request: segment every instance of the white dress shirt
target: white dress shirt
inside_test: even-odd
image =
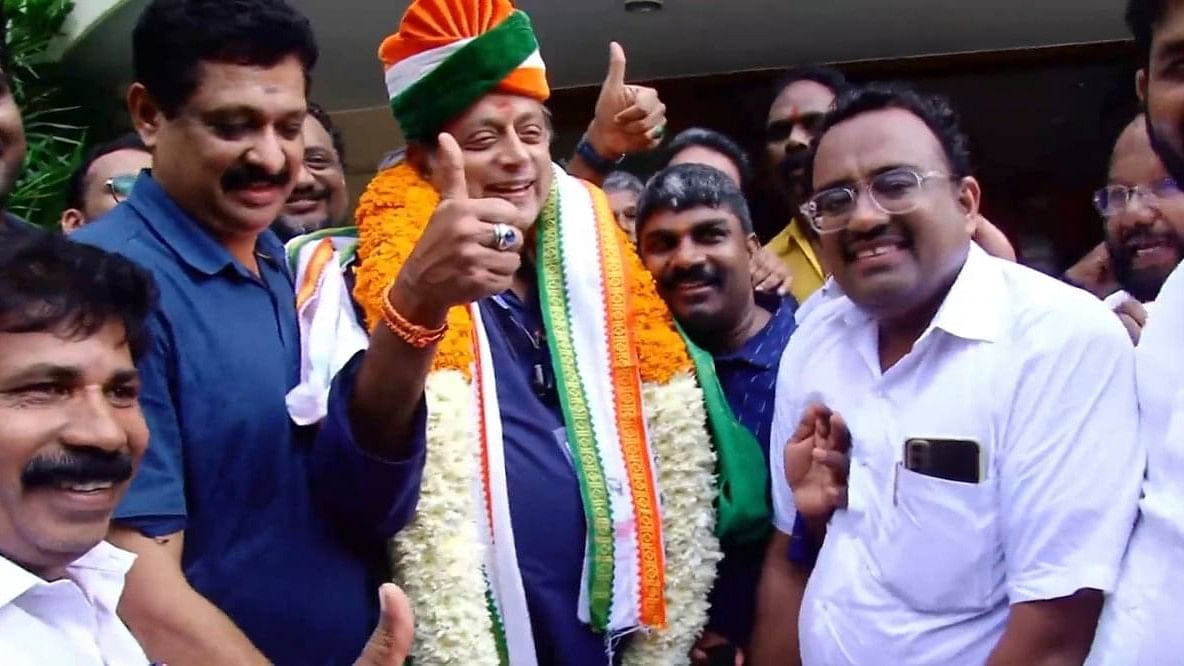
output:
[[[1119,321],[1092,296],[1025,267],[991,257],[972,244],[967,261],[935,317],[912,351],[886,372],[880,372],[876,322],[844,296],[823,305],[791,337],[780,366],[772,442],[787,442],[808,403],[821,402],[846,418],[852,437],[847,509],[835,512],[806,590],[800,617],[801,652],[805,665],[983,665],[1003,634],[1010,604],[1065,597],[1085,588],[1112,590],[1135,515],[1144,458],[1138,443],[1133,348]],[[981,484],[959,483],[923,475],[901,468],[903,443],[910,438],[972,439],[982,447],[985,471]],[[783,472],[783,446],[771,446],[772,491],[777,529],[791,534],[796,509]]]
[[[1148,462],[1139,517],[1115,593],[1108,598],[1089,664],[1112,666],[1159,666],[1184,663],[1184,634],[1179,623],[1184,614],[1184,269],[1177,268],[1161,288],[1155,317],[1149,319],[1136,350],[1136,370],[1140,411],[1140,437],[1147,449]]]
[[[124,586],[125,578],[135,556],[102,541],[97,546],[68,566],[66,578],[48,582],[0,556],[0,662],[7,666],[148,666],[148,659],[133,636],[116,614],[116,607]]]

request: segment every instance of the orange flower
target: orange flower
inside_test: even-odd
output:
[[[356,212],[359,240],[358,252],[361,260],[353,295],[363,309],[369,328],[381,323],[381,300],[419,239],[439,201],[439,195],[407,163],[377,173],[361,197]],[[657,294],[653,279],[631,247],[623,232],[618,229],[617,241],[630,249],[625,254],[629,279],[635,338],[637,342],[642,381],[665,384],[676,374],[691,370],[691,361],[681,338],[675,329],[669,310]],[[469,376],[473,355],[471,338],[472,322],[465,307],[453,307],[448,314],[449,331],[439,344],[433,366],[434,370],[453,369]]]

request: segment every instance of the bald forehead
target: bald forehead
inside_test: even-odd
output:
[[[1145,117],[1141,115],[1125,127],[1116,142],[1111,157],[1109,175],[1110,181],[1128,184],[1138,184],[1158,180],[1167,176],[1167,172],[1152,147],[1146,130]]]
[[[923,120],[910,112],[902,109],[886,109],[859,114],[832,127],[820,138],[813,168],[815,189],[822,188],[867,177],[888,168],[906,166],[925,171],[933,170],[948,171],[949,165],[939,139]]]
[[[1140,115],[1123,129],[1115,143],[1112,153],[1111,162],[1132,154],[1153,152],[1146,129],[1145,116]]]

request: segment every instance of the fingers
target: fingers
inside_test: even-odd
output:
[[[625,83],[627,61],[624,51],[620,44],[614,41],[609,44],[609,65],[603,88],[607,89],[624,87]]]
[[[457,142],[450,134],[445,132],[438,135],[438,167],[442,173],[441,188],[441,199],[461,201],[468,199],[468,190],[465,176],[463,154]]]
[[[1137,345],[1141,337],[1142,326],[1135,321],[1132,317],[1125,313],[1121,312],[1116,312],[1117,316],[1127,332],[1133,343]]]
[[[647,138],[654,139],[654,132],[665,124],[665,105],[659,103],[658,107],[648,110],[636,105],[617,115],[623,120],[617,121],[624,133],[634,135],[643,135]],[[640,119],[630,121],[626,115],[633,109],[640,109],[645,115]]]
[[[791,435],[789,443],[799,442],[813,436],[815,425],[820,416],[829,414],[829,410],[824,406],[820,404],[815,403],[807,406],[803,413],[795,432]]]
[[[1119,305],[1116,311],[1121,315],[1125,314],[1135,323],[1141,328],[1146,325],[1147,312],[1144,306],[1136,300],[1128,299]]]
[[[467,213],[478,220],[490,224],[503,223],[517,227],[520,231],[524,231],[530,224],[524,223],[522,211],[515,205],[503,199],[497,198],[470,199],[465,203]]]
[[[837,413],[832,413],[830,418],[828,435],[829,437],[828,448],[845,454],[849,451],[851,443],[851,435],[843,417]]]

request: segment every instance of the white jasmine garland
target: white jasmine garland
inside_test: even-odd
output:
[[[482,553],[472,488],[480,469],[473,388],[460,372],[437,371],[429,374],[426,389],[429,410],[426,462],[415,520],[395,538],[392,549],[396,578],[411,599],[417,622],[413,655],[416,665],[498,666],[499,661],[486,599],[486,585],[481,571]],[[658,474],[666,564],[667,629],[635,634],[622,656],[625,666],[669,666],[688,662],[690,652],[707,621],[707,597],[715,580],[716,566],[722,557],[715,534],[716,458],[705,426],[706,416],[702,396],[692,374],[676,375],[667,385],[643,384],[643,397],[647,428]]]
[[[417,666],[452,665],[498,666],[499,660],[486,602],[481,549],[471,487],[479,472],[474,396],[471,386],[460,372],[448,370],[429,373],[425,388],[428,409],[427,452],[415,519],[393,540],[392,551],[395,577],[412,602],[416,625],[412,655]]]
[[[635,636],[624,656],[624,666],[653,666],[685,663],[708,618],[708,595],[715,581],[716,567],[722,556],[715,530],[716,518],[714,503],[718,492],[715,473],[716,457],[705,429],[706,415],[701,393],[693,376],[680,373],[666,385],[644,384],[643,391],[648,432],[655,460],[661,498],[666,574],[667,629]]]

